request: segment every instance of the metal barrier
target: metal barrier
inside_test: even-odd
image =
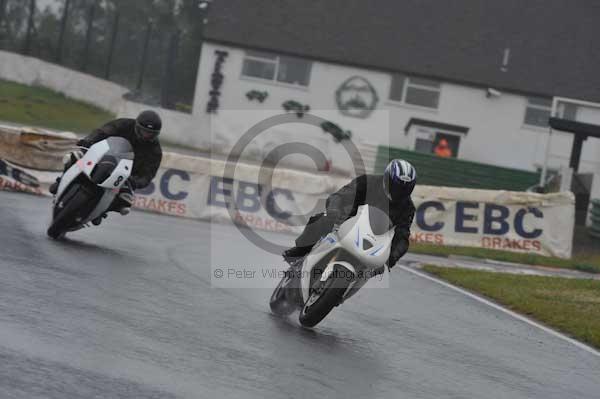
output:
[[[592,199],[591,218],[592,223],[589,231],[590,235],[596,238],[600,238],[600,199]]]

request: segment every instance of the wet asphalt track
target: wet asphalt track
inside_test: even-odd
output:
[[[73,234],[69,242],[53,242],[45,237],[49,200],[26,195],[0,192],[0,398],[337,398],[600,398],[600,358],[553,336],[465,296],[400,269],[391,273],[391,289],[366,289],[336,310],[314,331],[299,328],[295,317],[285,320],[271,316],[267,305],[270,289],[211,289],[211,260],[221,256],[224,262],[245,262],[283,266],[276,256],[266,255],[240,238],[236,228],[139,213],[113,219],[104,226]]]

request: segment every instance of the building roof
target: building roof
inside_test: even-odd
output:
[[[213,2],[205,35],[208,40],[248,48],[268,50],[325,61],[388,71],[394,71],[437,78],[442,80],[528,94],[571,97],[600,102],[600,1],[594,0],[306,0],[218,0]]]
[[[444,123],[416,118],[410,118],[404,129],[405,133],[408,133],[411,127],[414,125],[425,127],[428,127],[436,129],[449,131],[463,134],[467,134],[470,129],[467,127],[452,124]]]

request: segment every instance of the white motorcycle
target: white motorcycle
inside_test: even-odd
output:
[[[122,187],[127,181],[130,176],[133,166],[134,153],[130,143],[122,137],[110,137],[91,146],[82,158],[78,159],[62,176],[53,203],[52,220],[47,231],[47,235],[55,239],[64,237],[67,232],[75,231],[87,226],[89,222],[103,217]]]
[[[388,216],[377,208],[363,205],[358,208],[356,215],[348,219],[319,241],[304,259],[299,270],[291,270],[287,272],[273,292],[270,301],[271,310],[277,315],[286,316],[300,308],[299,322],[304,326],[313,327],[325,318],[330,311],[353,295],[373,276],[383,273],[390,253],[394,230]]]

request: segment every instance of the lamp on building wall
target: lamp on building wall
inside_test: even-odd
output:
[[[487,88],[486,93],[486,97],[489,98],[497,98],[501,97],[502,93],[499,91],[495,89],[491,88]]]
[[[204,14],[202,21],[203,24],[207,24],[208,20],[206,17],[206,12],[207,12],[211,2],[213,1],[211,0],[202,0],[198,2],[198,7]]]

